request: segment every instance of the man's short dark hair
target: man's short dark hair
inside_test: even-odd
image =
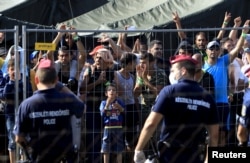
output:
[[[206,33],[204,32],[200,32],[196,33],[195,37],[195,41],[199,35],[205,36],[203,37],[207,40],[208,40],[207,37]]]
[[[187,53],[192,55],[194,52],[194,47],[193,49],[192,45],[188,44],[186,45],[181,45],[179,48],[179,50],[182,49],[186,51],[187,51]]]
[[[136,61],[137,58],[135,54],[130,52],[126,52],[128,53],[123,53],[120,59],[120,64],[123,69],[126,65],[127,65],[133,61]]]
[[[141,53],[140,59],[143,60],[147,59],[150,63],[151,62],[155,60],[154,56],[150,53],[143,53],[142,55]]]
[[[220,40],[220,44],[223,44],[228,41],[234,41],[232,39],[228,37],[225,37]]]
[[[109,84],[105,87],[105,92],[107,92],[109,87],[113,87],[116,88],[117,91],[117,87],[116,84],[112,83],[111,83]]]
[[[36,74],[36,75],[41,83],[46,84],[54,84],[57,79],[57,76],[55,68],[51,67],[49,68],[41,68],[37,69]]]
[[[58,52],[61,51],[61,52],[66,53],[72,55],[72,52],[68,46],[62,46],[58,48]]]
[[[192,76],[196,75],[195,74],[195,71],[196,65],[193,63],[189,61],[179,61],[181,62],[177,62],[179,68],[185,67],[189,75],[190,74]]]
[[[159,40],[152,40],[149,44],[149,49],[151,49],[155,44],[159,44],[162,45],[162,42]]]

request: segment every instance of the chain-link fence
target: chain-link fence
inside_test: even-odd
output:
[[[207,43],[216,37],[221,29],[217,28],[187,29],[178,30],[172,29],[133,30],[109,31],[83,30],[67,29],[63,30],[49,29],[28,29],[23,25],[21,35],[19,35],[19,28],[0,30],[2,33],[13,32],[14,45],[13,49],[16,57],[21,50],[23,56],[14,58],[18,64],[20,61],[21,66],[16,65],[15,70],[24,74],[28,73],[29,78],[23,77],[24,83],[32,77],[29,70],[35,67],[34,59],[47,58],[47,48],[37,50],[34,43],[29,42],[30,35],[37,37],[36,43],[49,43],[56,42],[56,49],[51,51],[55,62],[59,61],[62,54],[58,50],[58,48],[66,47],[71,58],[66,62],[61,64],[58,70],[58,78],[64,85],[70,89],[75,87],[73,91],[86,105],[83,118],[82,117],[81,145],[79,158],[80,162],[101,162],[103,158],[101,153],[104,127],[104,122],[101,116],[100,107],[101,102],[106,99],[105,86],[98,86],[97,81],[101,72],[91,68],[91,64],[96,64],[93,55],[95,47],[99,45],[111,51],[113,56],[113,60],[112,64],[116,66],[106,74],[106,78],[112,82],[119,77],[125,79],[120,83],[124,90],[117,88],[118,92],[117,98],[121,97],[126,100],[125,106],[126,106],[124,117],[123,126],[122,124],[124,134],[122,137],[124,148],[122,153],[122,157],[123,162],[132,162],[133,154],[133,150],[136,144],[137,140],[146,118],[150,112],[152,106],[156,97],[146,86],[138,96],[134,97],[133,87],[131,88],[130,76],[123,77],[118,71],[125,66],[120,63],[121,52],[131,52],[136,54],[137,56],[143,53],[143,45],[145,45],[144,52],[150,50],[150,42],[157,40],[161,41],[162,46],[156,53],[160,53],[161,58],[156,58],[156,65],[161,67],[166,75],[162,77],[164,79],[152,79],[154,86],[164,86],[169,84],[169,72],[170,66],[168,61],[170,56],[173,56],[177,51],[179,44],[182,40],[178,37],[178,32],[185,32],[187,37],[193,49],[192,54],[196,51],[205,52]],[[235,94],[234,98],[231,102],[231,120],[229,123],[231,130],[228,135],[227,144],[232,145],[237,144],[236,134],[235,130],[236,126],[236,114],[233,110],[241,108],[241,101],[242,97]],[[7,135],[5,128],[4,112],[2,110],[1,115],[1,154],[9,155],[6,151],[8,142]],[[197,44],[196,39],[199,32],[204,32],[204,45],[200,48],[193,45]],[[18,92],[18,82],[16,82],[15,104],[15,108],[18,108],[19,101]],[[228,37],[229,32],[234,29],[240,32],[242,28],[224,28],[225,33],[223,37]],[[130,73],[124,72],[124,74],[129,74],[133,80],[136,78],[136,71],[128,69]],[[161,125],[152,139],[156,143],[159,138]],[[73,62],[77,62],[74,77],[70,76]],[[150,143],[145,150],[148,155],[152,154],[152,149]],[[84,35],[84,33],[100,33],[99,37],[94,37],[90,35]],[[10,54],[10,45],[5,44],[6,55]],[[84,63],[79,63],[78,55],[84,55]],[[27,98],[25,92],[27,89],[25,85],[23,89],[24,94],[24,98]],[[133,37],[127,37],[126,33],[133,33]],[[56,41],[55,41],[59,34],[65,33]],[[17,151],[17,159],[20,159],[20,155]],[[78,40],[82,45],[80,50]],[[123,93],[128,90],[133,92]],[[187,45],[184,50],[188,51]],[[115,156],[110,159],[114,161]],[[237,40],[233,40],[234,45]],[[241,53],[237,56],[241,58]],[[162,106],[167,108],[172,106]],[[132,80],[132,86],[135,84]],[[6,64],[5,60],[2,65]],[[70,79],[74,80],[73,83]]]

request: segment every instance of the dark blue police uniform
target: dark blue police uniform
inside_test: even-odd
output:
[[[243,126],[248,129],[250,129],[250,88],[247,88],[245,91],[243,98],[243,103],[241,113],[241,115],[239,119],[239,123]]]
[[[152,111],[159,113],[164,115],[163,124],[160,138],[163,143],[159,143],[159,148],[161,152],[160,161],[165,163],[170,162],[174,162],[178,163],[185,162],[202,162],[199,157],[198,151],[198,147],[200,143],[201,134],[202,129],[204,128],[204,124],[209,125],[218,123],[218,117],[215,102],[212,96],[196,82],[190,80],[182,79],[176,84],[170,85],[163,88],[156,100],[156,104],[152,107]]]
[[[22,102],[18,109],[17,119],[16,126],[14,132],[17,135],[23,134],[25,135],[29,135],[30,139],[29,143],[33,150],[32,154],[32,158],[37,162],[57,162],[65,156],[69,156],[69,153],[73,151],[72,136],[72,131],[70,119],[73,114],[78,118],[82,117],[84,106],[84,104],[77,99],[74,95],[59,92],[53,88],[51,89],[43,90],[39,90],[34,93],[34,95]]]

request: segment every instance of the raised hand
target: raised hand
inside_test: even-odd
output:
[[[225,12],[224,21],[224,22],[228,23],[231,19],[231,13],[227,12]]]
[[[239,27],[241,25],[242,21],[240,15],[238,18],[237,16],[234,20],[235,27]]]
[[[77,32],[75,31],[74,32],[70,32],[70,33],[72,36],[73,39],[76,35],[77,37]],[[75,27],[71,26],[70,25],[69,30],[74,30],[77,29]]]
[[[246,20],[243,27],[242,32],[243,33],[247,34],[249,31],[249,26],[250,20]]]
[[[66,30],[67,28],[67,26],[66,25],[62,23],[62,25],[61,23],[58,27],[59,30]],[[64,35],[66,33],[64,32],[58,32],[58,34],[60,34]]]
[[[97,42],[101,42],[101,43],[105,42],[109,42],[110,38],[107,34],[101,34],[103,35],[99,38],[98,38]]]
[[[177,11],[173,12],[172,13],[172,17],[174,22],[176,23],[180,22],[180,18],[177,12]]]

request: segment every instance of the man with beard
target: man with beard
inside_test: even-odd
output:
[[[161,41],[159,40],[152,40],[149,44],[148,52],[152,54],[155,58],[163,58],[163,46]]]
[[[208,42],[208,40],[205,32],[199,32],[195,34],[194,45],[193,44],[194,49],[194,53],[198,52],[199,54],[200,52],[205,60],[207,55],[206,52],[206,46]],[[181,23],[180,18],[177,12],[173,12],[172,15],[174,23],[175,22],[177,30],[178,29],[182,29],[182,27]],[[231,19],[231,13],[227,12],[225,12],[224,20],[223,21],[221,29],[227,27],[228,24]],[[183,31],[178,31],[178,34],[182,41],[187,42],[192,44],[192,41],[187,36],[185,32]],[[225,32],[225,30],[220,30],[216,38],[216,39],[221,40]]]

